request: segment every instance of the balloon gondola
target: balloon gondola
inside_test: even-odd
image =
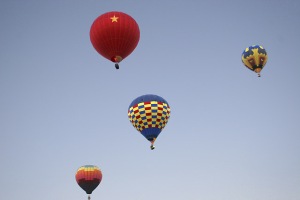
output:
[[[140,35],[139,27],[137,23],[132,17],[125,13],[116,11],[112,11],[103,14],[96,18],[92,24],[90,30],[90,39],[93,46],[97,52],[105,58],[115,63],[115,68],[119,70],[119,63],[132,53],[138,44]]]
[[[97,166],[93,165],[84,165],[77,170],[75,177],[78,184],[88,195],[88,200],[90,200],[90,196],[100,183],[102,179],[102,173],[101,171]]]
[[[155,149],[154,143],[159,135],[166,125],[170,117],[170,107],[167,101],[161,97],[157,95],[147,94],[148,95],[143,95],[133,100],[128,109],[128,117],[133,126],[138,131],[151,143],[150,149],[153,150]]]
[[[242,54],[242,61],[245,66],[249,69],[253,71],[258,74],[258,77],[262,76],[259,74],[266,64],[268,59],[268,56],[266,50],[260,45],[253,45],[251,46],[246,48]]]

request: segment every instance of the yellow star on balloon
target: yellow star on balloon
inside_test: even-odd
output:
[[[119,22],[117,21],[119,17],[116,17],[115,15],[109,19],[113,20],[111,21],[114,22]]]

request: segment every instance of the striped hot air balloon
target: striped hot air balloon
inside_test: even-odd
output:
[[[77,170],[75,177],[78,184],[88,195],[88,199],[90,199],[90,195],[94,190],[100,183],[102,179],[102,174],[101,170],[96,166],[94,165],[84,165]]]

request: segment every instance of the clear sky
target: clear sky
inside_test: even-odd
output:
[[[300,68],[299,64],[300,52],[300,0],[254,0],[250,1],[180,0],[165,1],[101,0],[63,0],[57,1],[19,0],[3,1],[0,4],[0,170],[0,199],[20,200],[87,199],[86,193],[75,182],[75,172],[81,165],[92,164],[99,166],[103,173],[103,180],[92,195],[92,199],[119,200],[183,200],[300,200]],[[120,63],[120,69],[116,70],[113,63],[100,56],[91,45],[89,35],[90,27],[95,18],[108,11],[122,11],[132,16],[139,25],[141,35],[139,44],[133,53]],[[133,128],[127,117],[127,109],[132,100],[143,94],[157,94],[166,99],[171,106],[171,119],[156,141],[156,149],[151,152],[149,142]],[[269,59],[259,78],[242,64],[241,55],[244,49],[254,44],[265,46]]]

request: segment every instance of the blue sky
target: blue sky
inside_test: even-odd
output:
[[[194,1],[190,0],[158,1],[131,1],[71,0],[60,1],[15,0],[0,2],[0,156],[1,162],[0,199],[86,199],[86,195],[76,183],[75,174],[79,166],[92,163],[102,169],[104,179],[92,195],[92,199],[119,199],[128,200],[137,199],[148,200],[153,199],[258,200],[300,199],[300,145],[300,89],[299,69],[300,2],[296,0],[282,1]],[[139,24],[141,35],[139,44],[133,53],[120,63],[120,68],[117,72],[112,63],[99,55],[93,48],[89,39],[90,26],[96,17],[108,11],[122,11],[132,16]],[[127,109],[132,100],[142,94],[158,94],[167,100],[171,108],[171,117],[168,124],[156,141],[156,150],[150,151],[149,142],[133,128],[127,117]],[[260,78],[241,64],[241,55],[244,49],[253,44],[261,44],[266,48],[269,58]]]

